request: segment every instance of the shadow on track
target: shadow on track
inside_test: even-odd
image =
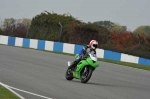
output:
[[[93,85],[99,87],[97,86],[101,87],[99,86],[103,87],[101,86],[106,87],[113,87],[126,88],[134,88],[135,89],[136,88],[137,90],[138,87],[134,85],[135,86],[131,85],[127,85],[123,84],[124,83],[117,85],[119,84],[114,84],[102,83],[94,82],[90,82],[90,81],[86,83],[82,83],[78,80],[73,80],[69,82],[74,83],[80,83],[86,85]]]
[[[115,87],[117,86],[106,84],[102,83],[90,82],[90,81],[86,83],[81,83],[81,82],[77,80],[73,80],[69,82],[75,83],[79,83],[83,84],[90,85],[103,86],[111,87]]]

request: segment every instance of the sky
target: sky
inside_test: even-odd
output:
[[[109,21],[117,23],[123,26],[127,26],[127,29],[131,31],[133,31],[138,27],[142,25],[150,25],[150,11],[149,13],[150,5],[150,0],[0,0],[0,21],[5,19],[6,18],[13,18],[17,19],[28,18],[32,18],[39,14],[45,10],[49,11],[47,12],[52,12],[52,11],[58,14],[70,13],[71,15],[80,20],[87,23],[87,22],[104,21]]]

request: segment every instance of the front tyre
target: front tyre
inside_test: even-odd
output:
[[[65,76],[67,80],[72,80],[73,78],[72,68],[68,68],[66,72]]]
[[[85,70],[81,75],[81,82],[83,83],[87,83],[91,77],[92,76],[93,68],[91,67],[85,67],[86,69],[87,70],[83,69]]]

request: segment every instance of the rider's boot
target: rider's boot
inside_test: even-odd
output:
[[[78,65],[78,60],[76,60],[73,62],[72,63],[69,67],[76,67],[77,63]]]

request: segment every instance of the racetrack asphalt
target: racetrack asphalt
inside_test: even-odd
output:
[[[42,51],[31,49],[26,49],[22,48],[3,45],[0,45],[0,82],[13,87],[30,92],[47,97],[55,99],[150,99],[150,73],[149,71],[133,68],[99,61],[99,67],[94,71],[92,76],[88,83],[86,84],[81,83],[80,81],[75,79],[71,81],[67,81],[65,78],[65,74],[67,67],[67,63],[68,61],[72,61],[74,60],[74,56],[70,56],[58,54]],[[13,91],[15,91],[26,99],[44,99],[44,98],[33,95],[15,90]]]

